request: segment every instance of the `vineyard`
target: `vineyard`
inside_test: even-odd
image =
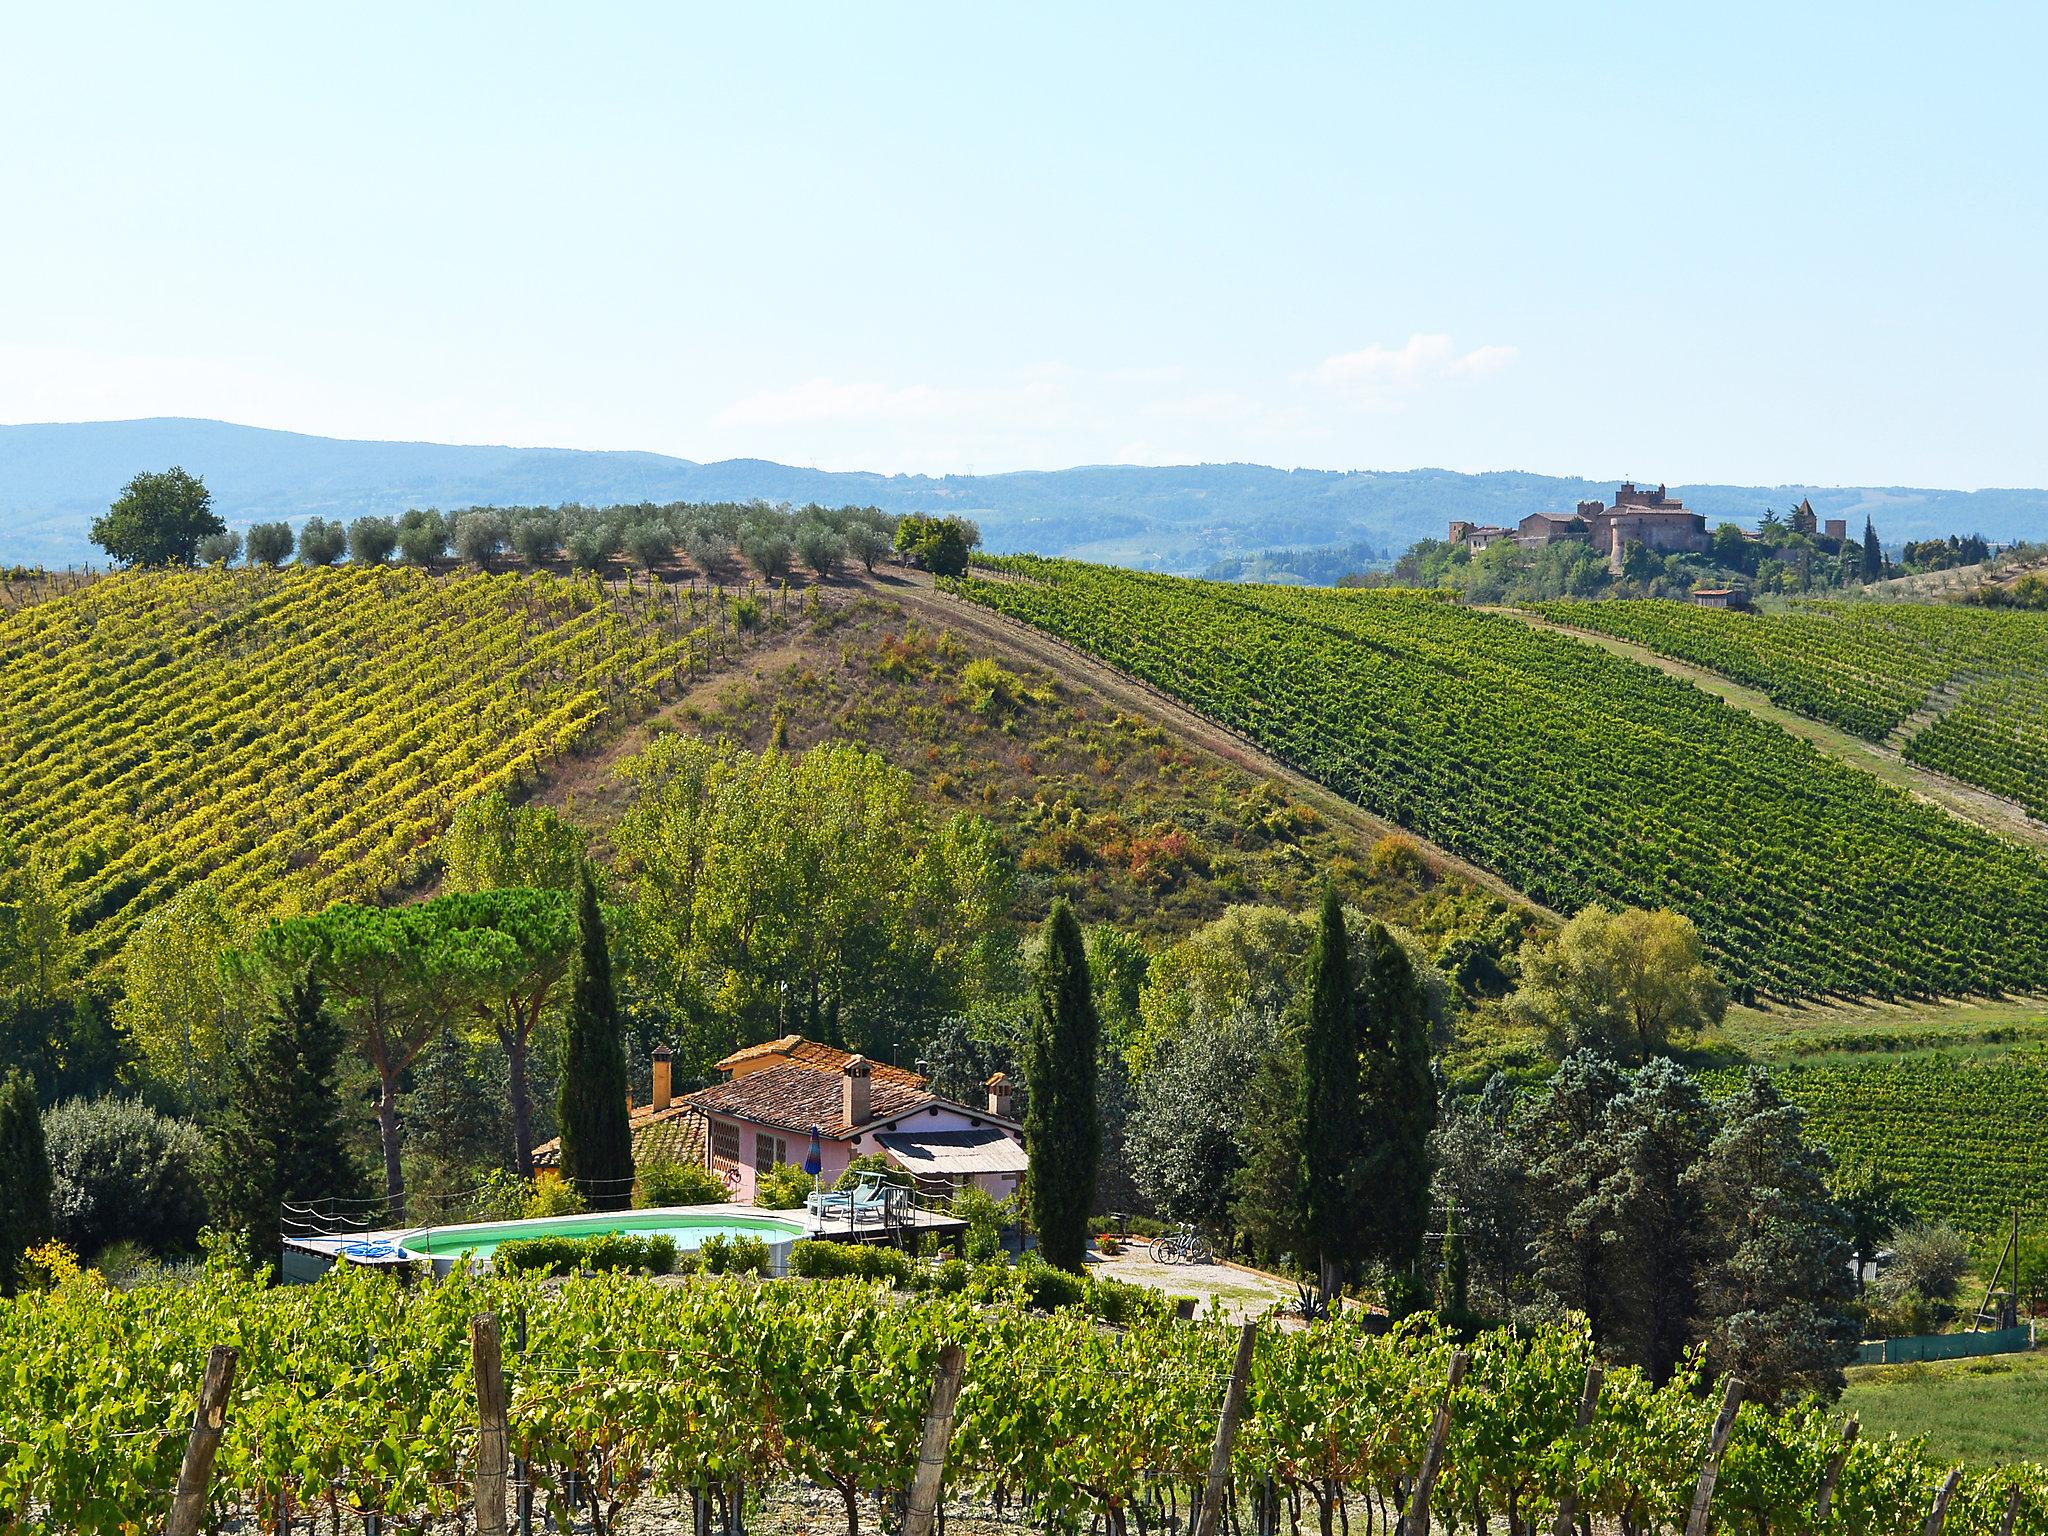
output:
[[[1945,604],[1801,602],[1782,614],[1750,615],[1659,601],[1548,604],[1539,609],[1547,619],[1623,638],[1667,656],[1715,671],[1765,692],[1775,703],[1874,741],[1914,725],[1921,710],[1931,716],[1905,739],[1907,759],[2015,801],[2048,819],[2048,615]]]
[[[1694,918],[1716,963],[1742,990],[1768,997],[1986,993],[2048,984],[2048,867],[2032,854],[1931,809],[1682,681],[1566,637],[1413,593],[1236,587],[1018,556],[952,586],[959,595],[1035,625],[1170,694],[1371,810],[1493,870],[1542,903],[1568,911],[1594,901],[1679,910]]]
[[[246,912],[303,909],[374,895],[408,880],[458,803],[491,787],[524,783],[617,716],[631,717],[708,663],[745,603],[676,588],[618,592],[589,581],[540,575],[434,578],[410,569],[154,572],[105,578],[0,615],[0,844],[53,851],[90,960],[109,957],[153,903],[189,882],[211,876],[230,904]]]
[[[2048,1049],[2036,1047],[1993,1058],[1928,1056],[1831,1063],[1772,1065],[1772,1082],[1808,1113],[1808,1132],[1843,1161],[1864,1161],[1904,1180],[1906,1198],[1922,1216],[1948,1218],[1964,1231],[1983,1234],[2001,1230],[2018,1208],[2029,1227],[2048,1223],[2048,1163],[2041,1154],[2041,1120],[2048,1098]]]
[[[695,1281],[668,1287],[623,1274],[559,1283],[468,1277],[410,1287],[359,1272],[269,1291],[217,1264],[192,1287],[110,1291],[86,1275],[0,1307],[0,1531],[140,1532],[157,1526],[172,1499],[210,1345],[233,1345],[239,1366],[217,1403],[219,1439],[206,1482],[215,1519],[239,1512],[273,1533],[350,1527],[367,1514],[383,1529],[466,1528],[478,1502],[480,1413],[471,1319],[488,1314],[502,1343],[503,1433],[514,1492],[532,1496],[535,1526],[611,1531],[636,1508],[694,1506],[700,1532],[772,1526],[776,1500],[822,1498],[822,1523],[856,1533],[895,1523],[920,1461],[924,1415],[946,1345],[965,1356],[943,1466],[942,1512],[1034,1532],[1181,1530],[1206,1475],[1237,1340],[1226,1326],[1162,1322],[1109,1332],[1078,1316],[984,1307],[934,1293],[900,1304],[862,1283]],[[1564,1498],[1598,1528],[1670,1532],[1684,1526],[1722,1405],[1712,1383],[1684,1377],[1659,1390],[1630,1368],[1610,1370],[1588,1398],[1590,1347],[1583,1332],[1564,1327],[1484,1334],[1456,1366],[1451,1338],[1414,1323],[1383,1335],[1344,1322],[1259,1331],[1222,1486],[1230,1531],[1387,1531],[1421,1480],[1443,1530],[1546,1528]],[[1719,1530],[1906,1535],[1921,1531],[1950,1471],[1911,1442],[1868,1436],[1846,1443],[1839,1423],[1814,1407],[1782,1413],[1745,1403],[1721,1454],[1711,1507]],[[1946,1505],[1946,1529],[1958,1536],[2048,1532],[2048,1468],[2022,1466],[1964,1474]]]

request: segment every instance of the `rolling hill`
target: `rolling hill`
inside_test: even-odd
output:
[[[1028,622],[1158,687],[1379,815],[1493,871],[1539,902],[1569,911],[1593,901],[1681,910],[1694,919],[1722,973],[1744,990],[1782,1000],[1820,995],[1968,994],[2048,987],[2048,865],[2037,854],[1934,808],[1684,681],[1577,640],[1420,594],[1236,587],[1019,556],[953,585],[960,596]]]
[[[0,563],[67,565],[94,559],[86,528],[135,472],[178,464],[207,480],[228,523],[396,513],[410,506],[516,505],[729,499],[876,505],[893,512],[961,513],[979,520],[991,551],[1064,555],[1184,573],[1274,548],[1321,548],[1367,542],[1382,552],[1441,535],[1452,517],[1499,523],[1610,492],[1615,481],[1508,472],[1467,475],[1439,469],[1343,472],[1232,464],[1157,467],[1113,465],[986,475],[897,475],[809,470],[755,459],[704,463],[652,453],[342,440],[203,420],[159,418],[133,421],[0,426]],[[1875,517],[1886,540],[1974,530],[1999,540],[2048,536],[2048,491],[1695,485],[1672,488],[1712,520],[1747,520],[1809,496],[1822,516]]]

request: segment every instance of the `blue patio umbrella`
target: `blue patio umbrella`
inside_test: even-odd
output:
[[[810,1129],[810,1139],[803,1166],[803,1172],[815,1179],[820,1175],[822,1167],[821,1131],[819,1126],[814,1124]]]

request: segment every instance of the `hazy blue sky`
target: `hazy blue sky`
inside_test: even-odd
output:
[[[2032,5],[983,6],[282,5],[10,8],[0,44],[0,421],[194,414],[338,435],[657,449],[701,459],[751,454],[822,467],[937,470],[1235,459],[1331,467],[1517,468],[1682,481],[2048,485],[2048,102],[2048,8]]]

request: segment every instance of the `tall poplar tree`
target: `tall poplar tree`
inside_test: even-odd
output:
[[[1306,975],[1300,1117],[1301,1170],[1299,1182],[1302,1234],[1318,1261],[1319,1284],[1326,1299],[1339,1292],[1349,1263],[1357,1256],[1358,1229],[1353,1168],[1361,1150],[1360,1053],[1358,1017],[1342,903],[1333,887],[1325,890]]]
[[[45,1143],[41,1115],[31,1078],[16,1068],[0,1084],[0,1296],[15,1295],[24,1251],[51,1236],[53,1180]]]
[[[1024,1124],[1030,1212],[1043,1258],[1060,1268],[1078,1271],[1082,1265],[1100,1158],[1101,1128],[1096,1094],[1100,1029],[1082,929],[1068,901],[1057,898],[1046,921],[1044,951],[1035,980],[1027,1068],[1028,1102]]]
[[[605,929],[593,874],[584,869],[579,901],[581,960],[569,1013],[557,1108],[561,1143],[561,1177],[573,1183],[593,1209],[624,1209],[630,1205],[634,1166],[627,1103],[627,1067]]]

